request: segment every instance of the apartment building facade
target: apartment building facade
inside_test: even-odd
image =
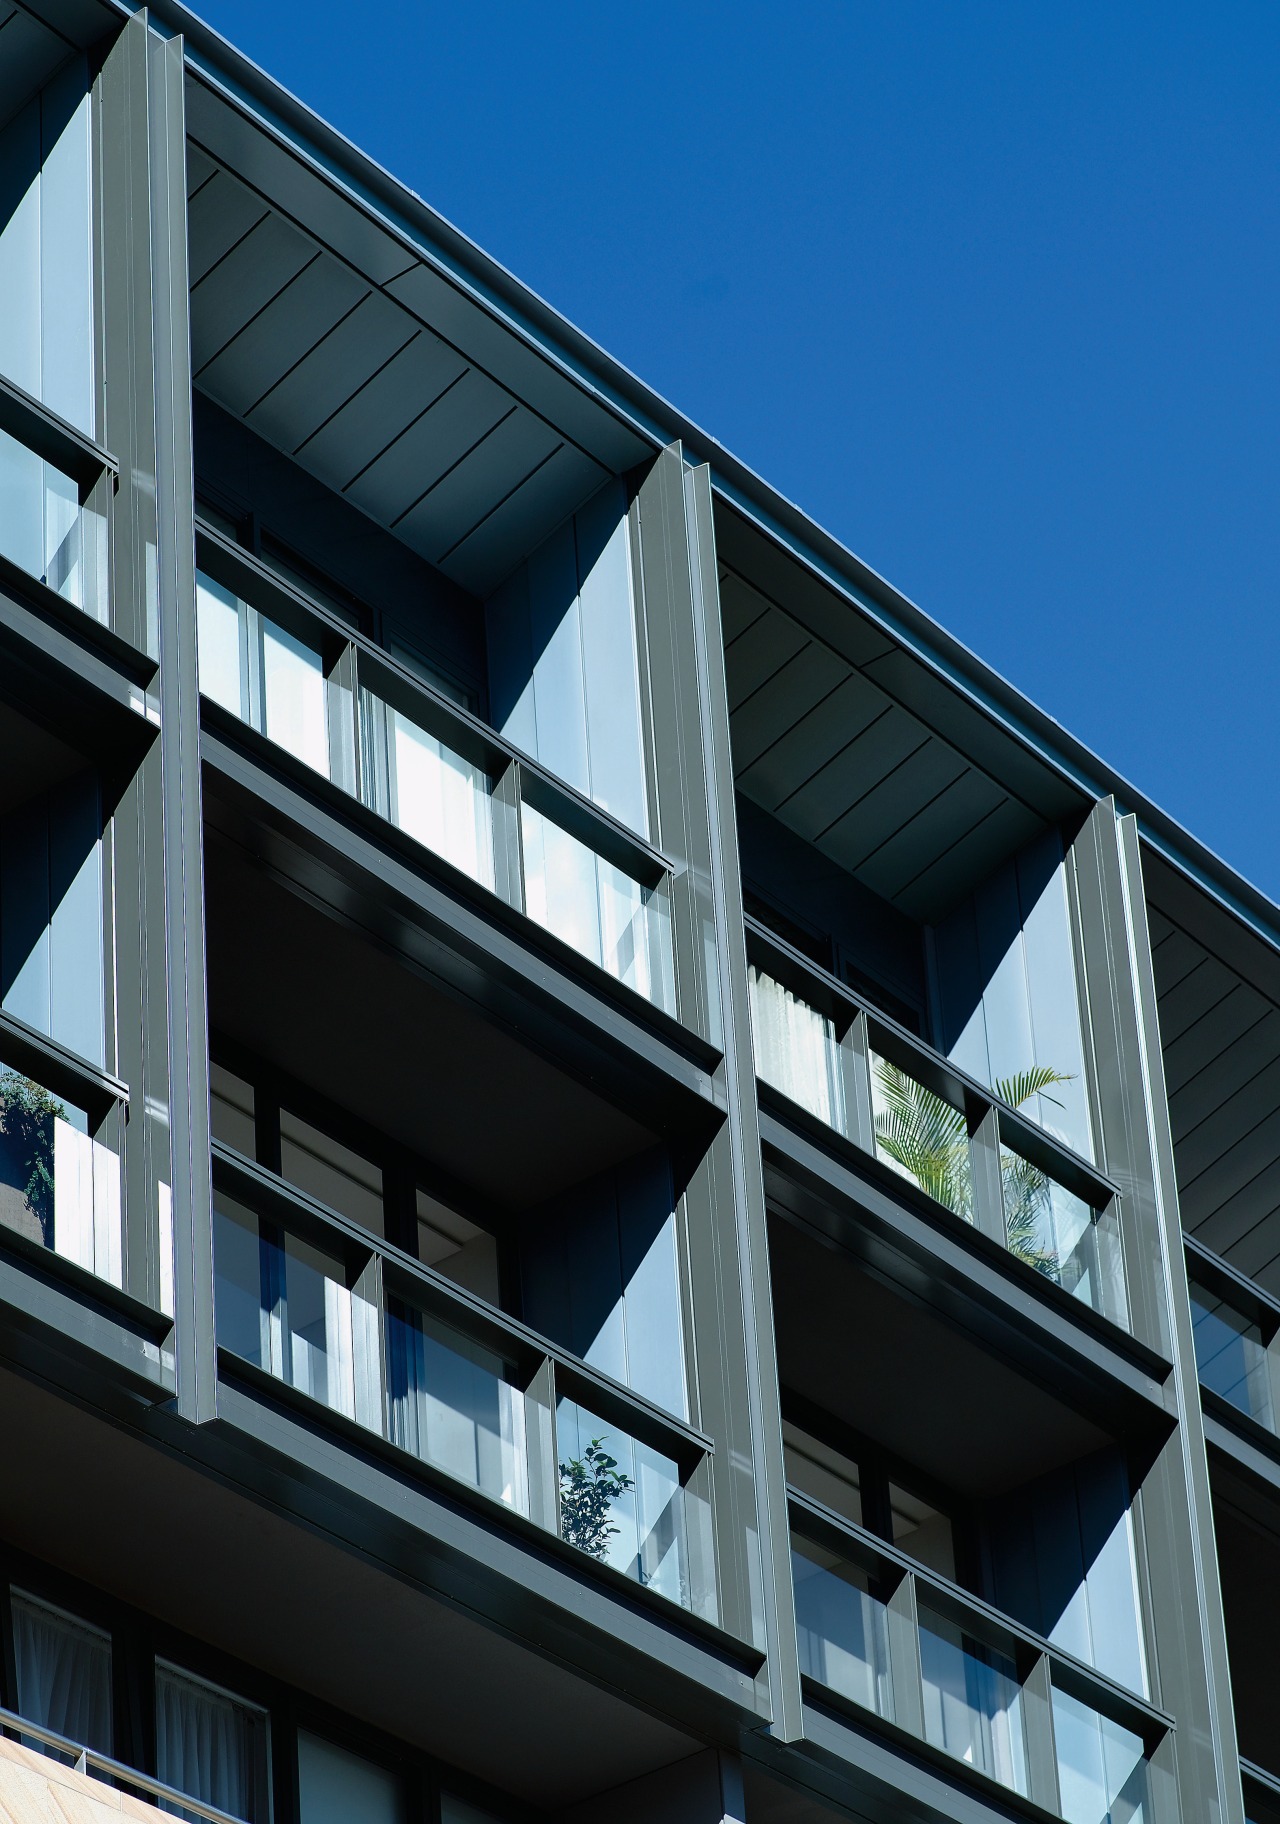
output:
[[[1273,1824],[1280,1816],[1275,1641],[1280,1607],[1280,912],[883,581],[179,6],[0,0],[0,1754],[0,1805],[298,1824],[522,1824],[549,1821]]]

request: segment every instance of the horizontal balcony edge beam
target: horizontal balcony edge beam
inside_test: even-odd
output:
[[[117,1076],[100,1068],[10,1013],[0,1009],[0,1061],[18,1067],[25,1074],[39,1079],[44,1088],[75,1101],[90,1113],[100,1114],[115,1106],[129,1107],[131,1094],[129,1085]]]
[[[118,479],[119,464],[108,450],[11,380],[0,374],[0,428],[82,486],[90,486],[104,473]]]

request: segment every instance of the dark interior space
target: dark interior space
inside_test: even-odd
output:
[[[1276,1643],[1280,1636],[1280,1514],[1274,1499],[1241,1480],[1222,1460],[1211,1454],[1210,1463],[1214,1521],[1232,1677],[1232,1688],[1240,1755],[1280,1779],[1280,1731],[1276,1726],[1280,1700],[1280,1670],[1277,1666]]]

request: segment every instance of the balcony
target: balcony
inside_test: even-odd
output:
[[[1277,1395],[1280,1383],[1280,1304],[1189,1237],[1185,1241],[1197,1371],[1208,1414],[1235,1422],[1240,1416],[1275,1439],[1280,1433],[1277,1423]]]
[[[671,918],[671,868],[666,858],[331,613],[285,584],[212,529],[200,528],[197,598],[201,693],[466,878],[540,926],[558,942],[670,1017],[676,1006]]]
[[[556,1549],[593,1560],[605,1576],[715,1624],[719,1613],[711,1533],[709,1440],[430,1269],[225,1147],[214,1146],[216,1317],[221,1372],[313,1414],[323,1408],[328,1423],[364,1448],[374,1441],[398,1465],[502,1510],[532,1538],[558,1541]]]
[[[10,382],[0,379],[0,575],[9,566],[41,585],[53,596],[105,626],[109,619],[108,523],[117,467],[107,452]]]
[[[800,1658],[806,1698],[812,1704],[874,1718],[887,1730],[962,1764],[980,1779],[1072,1824],[1097,1824],[1098,1818],[1149,1817],[1171,1746],[1169,1719],[1125,1690],[836,1512],[792,1488],[789,1493]]]
[[[238,1824],[242,1821],[186,1792],[141,1773],[84,1744],[36,1724],[7,1709],[0,1709],[0,1814],[15,1818],[73,1817],[94,1824],[123,1816],[154,1821],[162,1811],[185,1818],[192,1824]]]
[[[791,1108],[875,1158],[885,1170],[958,1220],[975,1227],[1028,1269],[1112,1323],[1128,1329],[1129,1319],[1117,1188],[1092,1165],[785,943],[756,920],[747,919],[754,1048],[759,1079]]]

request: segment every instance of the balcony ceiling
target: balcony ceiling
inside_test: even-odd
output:
[[[1184,877],[1147,850],[1143,859],[1157,992],[1162,1053],[1168,1094],[1183,1229],[1275,1296],[1280,1296],[1280,958]]]
[[[5,125],[25,102],[45,84],[76,50],[88,47],[118,23],[118,17],[96,0],[59,0],[59,5],[42,7],[45,17],[38,18],[15,0],[0,0],[0,126]]]
[[[1050,823],[1080,816],[1088,801],[865,616],[730,513],[719,514],[716,527],[734,768],[737,788],[880,895],[919,920],[934,920]]]
[[[649,453],[645,445],[563,371],[553,366],[399,235],[391,233],[213,91],[192,78],[188,86],[189,259],[193,384],[464,588],[480,597],[489,593],[525,554],[602,484]]]

